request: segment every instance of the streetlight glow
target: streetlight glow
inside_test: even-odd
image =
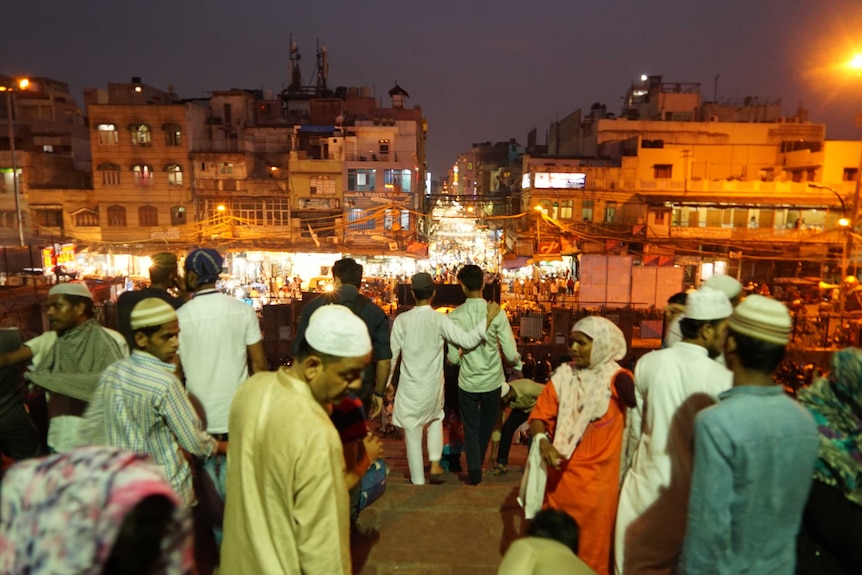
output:
[[[28,78],[23,78],[18,81],[18,87],[23,90],[28,88],[30,82]]]
[[[838,221],[839,226],[844,227],[845,227],[849,226],[850,222],[849,221],[846,217],[841,217]]]
[[[848,63],[848,67],[853,70],[862,71],[862,53],[853,56]]]

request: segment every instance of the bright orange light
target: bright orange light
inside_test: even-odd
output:
[[[843,217],[838,220],[838,222],[839,226],[843,227],[847,227],[850,223],[848,219]]]
[[[536,211],[543,212],[544,210],[544,209],[541,205],[538,205],[534,206],[534,208]]]
[[[270,169],[273,173],[274,172],[278,171],[278,167],[274,166],[271,166]]]
[[[18,85],[20,89],[25,90],[23,89],[27,89],[30,84],[30,82],[28,78],[23,78],[18,81]]]
[[[226,209],[227,208],[223,205],[218,205],[216,208],[218,212],[224,212]]]
[[[848,62],[848,66],[850,69],[862,71],[862,53],[853,56],[853,58]]]

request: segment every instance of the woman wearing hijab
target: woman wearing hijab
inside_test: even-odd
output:
[[[814,474],[814,480],[804,515],[798,550],[797,573],[825,575],[858,573],[862,562],[862,550],[858,544],[862,539],[862,349],[847,348],[833,354],[831,376],[820,380],[798,393],[798,399],[814,416],[820,435],[820,446]]]
[[[529,416],[534,440],[539,442],[541,457],[548,467],[546,506],[564,511],[574,518],[580,527],[580,548],[577,555],[599,575],[608,575],[612,559],[611,547],[618,497],[622,442],[625,420],[625,408],[634,406],[634,386],[631,372],[620,367],[618,363],[627,353],[626,342],[620,329],[609,320],[599,317],[586,317],[577,322],[572,330],[572,362],[558,367]]]
[[[149,575],[154,574],[179,575],[191,572],[189,528],[187,513],[155,464],[146,455],[129,453],[106,447],[83,447],[45,458],[24,461],[11,468],[4,478],[0,502],[0,574],[27,573],[31,575]]]

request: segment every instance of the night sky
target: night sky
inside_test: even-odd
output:
[[[421,1],[273,0],[147,0],[7,0],[0,11],[0,73],[49,77],[68,82],[81,106],[81,90],[141,76],[146,83],[165,90],[170,84],[181,97],[200,97],[209,91],[236,88],[281,89],[288,81],[289,34],[300,45],[305,83],[312,81],[316,40],[327,46],[330,60],[330,86],[372,86],[388,106],[388,90],[396,81],[412,95],[407,105],[420,105],[429,122],[428,163],[436,180],[472,142],[515,139],[524,144],[528,130],[535,125],[542,143],[550,121],[600,101],[617,114],[627,86],[642,73],[663,75],[667,82],[701,82],[705,99],[712,99],[715,75],[719,75],[718,97],[782,96],[785,112],[792,115],[802,103],[813,121],[826,122],[829,139],[858,138],[855,116],[862,111],[862,76],[853,76],[837,68],[856,50],[862,51],[862,2],[856,0],[609,0],[581,2],[570,0]]]

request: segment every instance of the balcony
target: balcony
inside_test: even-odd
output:
[[[392,163],[401,161],[402,162],[407,162],[412,158],[412,154],[395,152],[384,153],[360,152],[355,152],[351,151],[345,153],[345,161],[358,162],[387,162]]]

